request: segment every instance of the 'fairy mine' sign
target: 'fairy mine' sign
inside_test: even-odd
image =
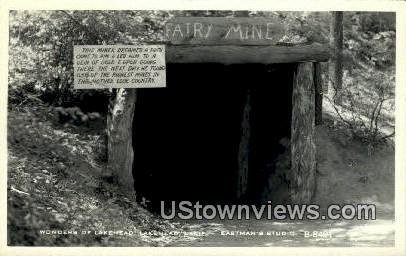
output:
[[[209,17],[178,17],[168,21],[165,25],[165,34],[166,40],[173,44],[190,44],[213,45],[223,45],[227,44],[246,45],[267,45],[276,43],[283,37],[285,30],[284,24],[274,18],[261,18],[251,17],[243,18]]]

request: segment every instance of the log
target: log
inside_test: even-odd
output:
[[[251,90],[247,89],[245,102],[242,115],[241,128],[241,138],[239,146],[238,161],[237,187],[237,196],[236,194],[237,199],[240,199],[246,194],[248,185],[249,156],[249,150],[250,132],[251,134],[250,127],[250,122],[251,102],[250,91]]]
[[[323,62],[325,63],[320,63],[321,70],[322,77],[322,81],[326,81],[322,83],[322,93],[326,95],[328,94],[329,90],[329,86],[330,82],[329,81],[330,77],[329,72],[329,62]],[[323,71],[324,69],[324,73]]]
[[[306,62],[321,62],[329,60],[329,52],[327,47],[319,44],[311,44],[313,45],[291,46],[219,46],[190,46],[186,45],[170,46],[166,46],[166,63],[210,63],[233,64],[262,63],[264,64],[283,63]]]
[[[315,64],[314,62],[314,77],[315,97],[315,124],[317,125],[321,125],[322,123],[322,112],[323,92],[323,86],[321,74],[321,63],[316,62]]]
[[[109,111],[109,115],[107,119],[108,151],[108,156],[107,175],[109,175],[119,184],[123,191],[133,195],[134,191],[134,182],[132,172],[132,165],[134,156],[132,142],[132,131],[136,97],[136,89],[118,89],[113,100],[111,109]]]
[[[314,70],[313,63],[299,63],[294,75],[294,79],[292,101],[293,105],[292,110],[291,139],[291,173],[289,174],[290,184],[290,195],[292,203],[297,203],[306,204],[310,202],[314,193],[315,185],[315,181],[316,161],[315,156],[316,151],[314,139],[315,119],[315,93],[313,77]]]

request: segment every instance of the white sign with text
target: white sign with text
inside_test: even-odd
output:
[[[74,89],[94,89],[117,88],[153,88],[166,87],[166,76],[165,49],[165,45],[76,45],[74,48],[74,57],[73,61],[74,67]]]

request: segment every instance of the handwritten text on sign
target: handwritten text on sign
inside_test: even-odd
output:
[[[274,16],[272,17],[240,17],[236,18],[220,17],[175,17],[166,22],[165,27],[165,34],[166,40],[173,44],[186,45],[184,44],[213,45],[269,45],[276,44],[280,39],[284,37],[288,27],[280,18]]]
[[[78,45],[74,47],[74,89],[92,89],[115,88],[145,88],[166,87],[165,47],[162,45],[140,45],[136,46],[132,45]]]

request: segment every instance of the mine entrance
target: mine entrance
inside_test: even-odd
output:
[[[239,177],[239,158],[241,147],[243,122],[248,122],[250,135],[246,147],[249,166],[247,192],[242,199],[256,201],[261,197],[275,166],[275,162],[279,156],[289,149],[281,141],[290,141],[292,102],[292,87],[295,64],[276,64],[272,65],[256,64],[245,64],[225,65],[212,63],[196,64],[167,64],[167,87],[155,89],[139,89],[137,93],[133,130],[134,163],[133,172],[137,196],[156,202],[162,200],[197,200],[211,202],[229,202],[236,199],[236,184]],[[243,115],[249,108],[249,119],[244,120]]]

